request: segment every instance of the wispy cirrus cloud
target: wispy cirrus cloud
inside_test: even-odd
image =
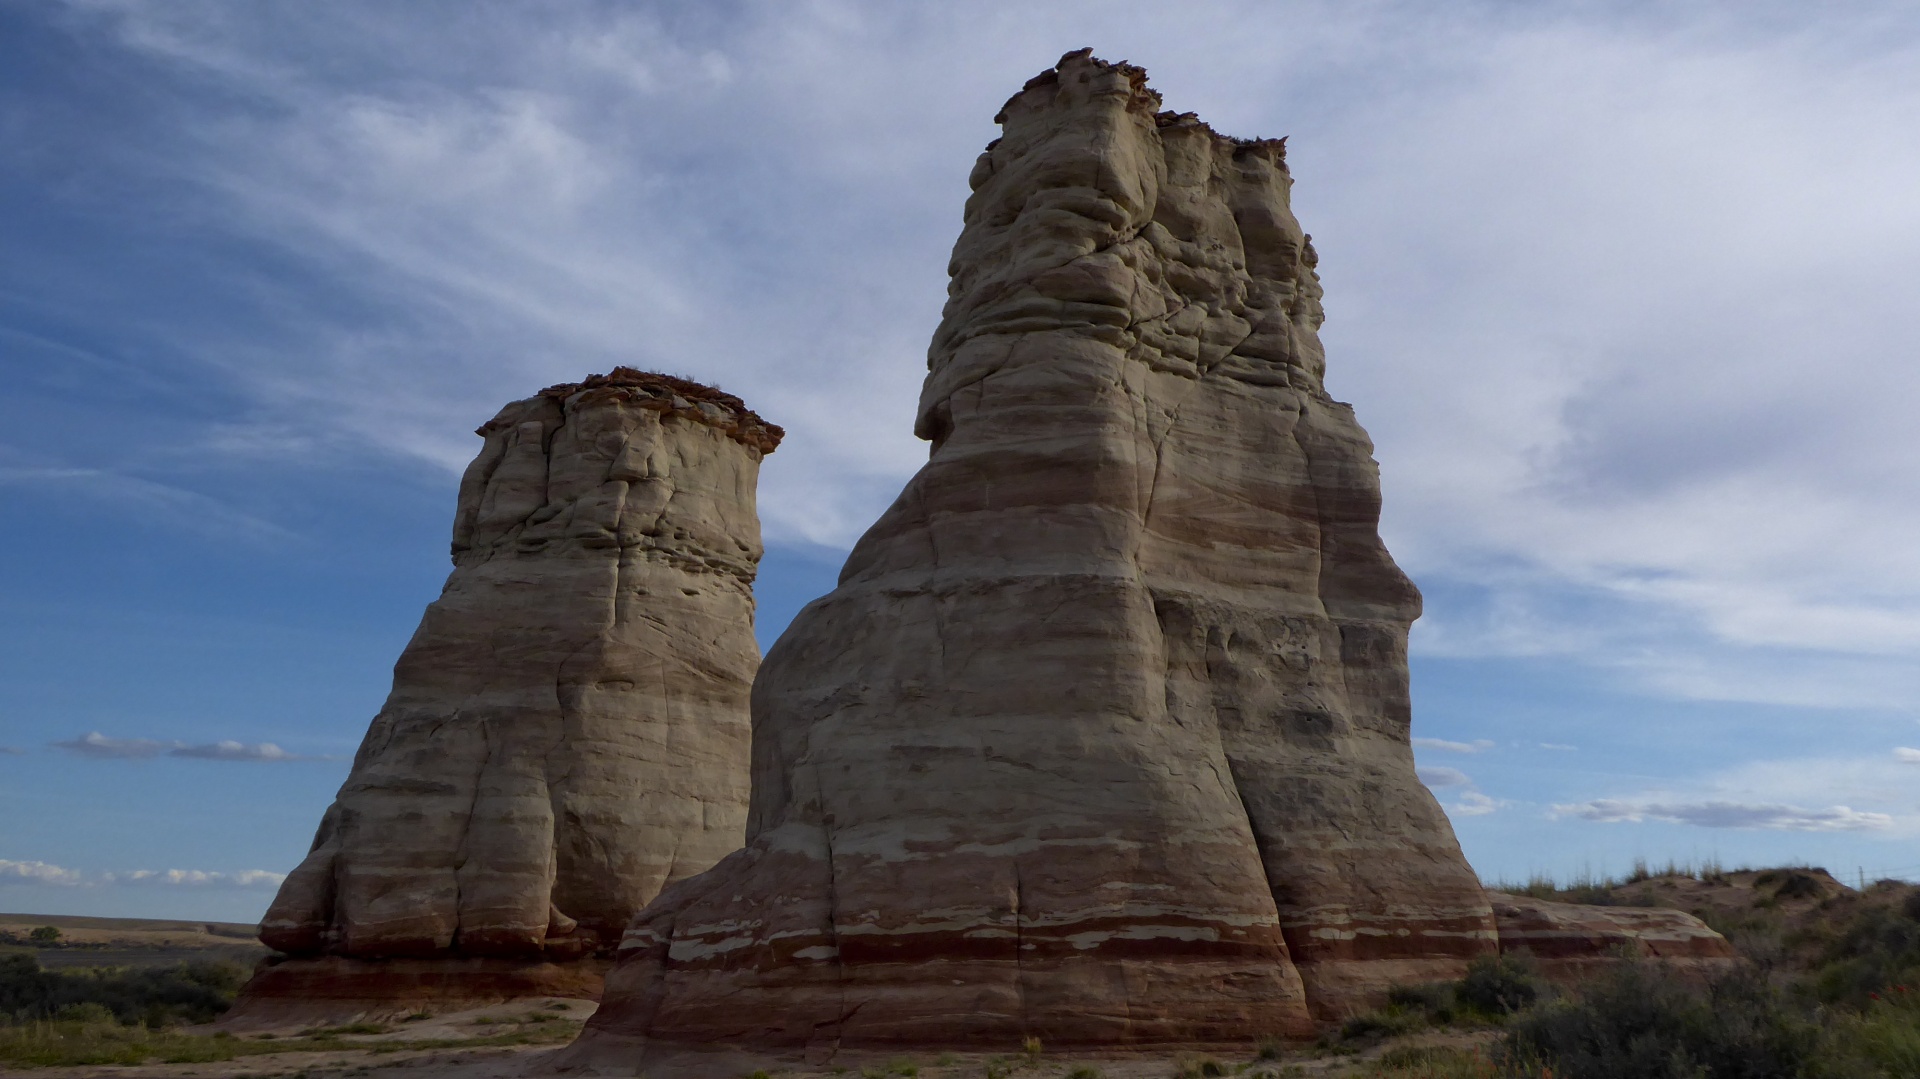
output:
[[[231,740],[202,744],[190,744],[184,741],[110,737],[96,731],[71,739],[53,742],[51,746],[79,756],[97,759],[149,759],[162,756],[182,758],[242,762],[278,762],[332,760],[334,757],[294,754],[271,742],[247,743]]]
[[[296,534],[277,524],[235,508],[209,495],[123,470],[29,461],[19,451],[0,443],[0,486],[32,487],[60,492],[69,496],[110,504],[124,510],[138,506],[150,517],[191,532],[253,542],[294,540]]]

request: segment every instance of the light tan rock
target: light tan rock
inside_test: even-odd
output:
[[[538,993],[580,978],[548,967],[610,950],[630,918],[667,884],[709,867],[741,844],[747,806],[748,692],[758,660],[751,589],[761,551],[754,497],[758,467],[781,434],[728,395],[682,380],[622,368],[513,403],[479,430],[486,443],[461,482],[453,542],[454,571],[396,665],[394,684],[304,862],[289,876],[263,922],[262,941],[291,955],[337,957],[317,965],[285,964],[262,975],[252,995],[353,994],[379,995],[381,962],[442,957],[493,996],[524,980]],[[415,984],[433,972],[417,962],[405,965]]]
[[[1290,211],[1283,142],[1226,139],[1189,115],[1162,113],[1140,70],[1080,52],[1030,82],[1002,112],[1003,134],[976,164],[944,318],[934,337],[916,430],[932,442],[931,459],[851,553],[836,591],[806,608],[770,652],[754,686],[754,783],[749,845],[705,874],[669,887],[630,928],[602,1007],[572,1059],[649,1066],[691,1046],[830,1056],[841,1047],[1016,1047],[1029,1035],[1056,1047],[1216,1043],[1301,1034],[1373,1001],[1390,983],[1451,977],[1497,946],[1492,910],[1410,755],[1406,636],[1420,599],[1378,538],[1379,483],[1365,432],[1324,389],[1315,253]]]

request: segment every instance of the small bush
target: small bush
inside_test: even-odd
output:
[[[1498,1079],[1500,1072],[1494,1064],[1475,1052],[1458,1048],[1438,1046],[1402,1046],[1388,1051],[1359,1074],[1372,1079]]]
[[[376,1035],[389,1033],[389,1028],[383,1025],[369,1022],[357,1022],[333,1027],[310,1028],[299,1032],[300,1037],[329,1037],[343,1035]]]
[[[89,1001],[61,1006],[53,1016],[55,1020],[83,1023],[114,1023],[118,1020],[112,1011],[100,1003]]]
[[[29,940],[35,944],[53,944],[58,942],[62,936],[61,930],[52,926],[41,926],[31,930],[29,934]]]
[[[1531,964],[1522,957],[1503,955],[1478,957],[1472,961],[1465,976],[1453,989],[1453,997],[1462,1005],[1491,1016],[1509,1015],[1532,1006],[1543,997],[1543,983]]]
[[[1072,1068],[1066,1075],[1065,1079],[1103,1079],[1103,1073],[1096,1067],[1088,1065],[1080,1065]]]
[[[1339,1029],[1338,1040],[1345,1042],[1373,1042],[1409,1033],[1426,1026],[1424,1014],[1389,1004],[1385,1009],[1348,1019]]]
[[[1390,989],[1388,995],[1389,1004],[1409,1012],[1417,1012],[1434,1025],[1446,1025],[1455,1021],[1459,1009],[1455,983],[1430,983],[1410,986],[1396,986]]]
[[[1824,962],[1814,975],[1815,991],[1820,1000],[1863,1008],[1875,994],[1882,994],[1897,984],[1920,984],[1920,923],[1882,907],[1870,907],[1855,915],[1828,944],[1823,955]]]
[[[1864,1011],[1856,1015],[1838,1017],[1831,1032],[1830,1044],[1836,1059],[1865,1066],[1858,1071],[1876,1070],[1885,1076],[1899,1077],[1920,1076],[1920,990],[1896,987],[1894,991],[1870,1003]]]
[[[1217,1079],[1231,1074],[1230,1069],[1218,1060],[1210,1057],[1185,1060],[1180,1063],[1174,1075],[1174,1079]]]

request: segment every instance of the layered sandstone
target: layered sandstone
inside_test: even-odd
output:
[[[1496,917],[1501,951],[1531,956],[1543,974],[1558,981],[1576,982],[1599,966],[1624,958],[1658,961],[1674,971],[1720,972],[1737,962],[1737,954],[1728,941],[1690,914],[1669,908],[1575,905],[1494,892],[1488,894]]]
[[[296,960],[264,970],[246,998],[494,997],[593,990],[626,922],[667,884],[706,869],[742,843],[748,803],[749,687],[758,662],[751,590],[761,549],[754,498],[759,464],[782,435],[731,396],[684,380],[622,368],[510,404],[478,431],[486,442],[461,482],[453,540],[454,570],[396,665],[392,693],[374,721],[305,861],[289,876],[263,922],[262,941]]]
[[[933,340],[916,430],[933,444],[929,461],[852,552],[835,591],[806,608],[770,652],[754,686],[753,806],[747,847],[705,874],[669,887],[629,929],[602,1008],[576,1054],[657,1061],[686,1046],[829,1055],[839,1047],[957,1046],[1197,1044],[1305,1034],[1398,983],[1449,977],[1498,945],[1493,912],[1436,802],[1414,776],[1405,639],[1421,600],[1376,533],[1381,490],[1366,433],[1324,387],[1316,254],[1290,211],[1284,141],[1227,139],[1189,115],[1162,112],[1140,69],[1076,53],[1029,83],[1001,113],[1004,132],[975,165],[944,318]]]

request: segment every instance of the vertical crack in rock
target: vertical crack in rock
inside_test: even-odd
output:
[[[486,441],[462,481],[453,530],[453,572],[396,665],[392,692],[372,726],[309,857],[290,875],[263,922],[262,941],[295,958],[265,970],[245,991],[240,1014],[410,997],[492,999],[523,994],[593,992],[628,921],[667,884],[711,866],[743,841],[750,746],[749,689],[758,661],[751,586],[762,549],[753,497],[760,463],[782,436],[732,396],[682,379],[621,368],[512,403],[477,431]]]

